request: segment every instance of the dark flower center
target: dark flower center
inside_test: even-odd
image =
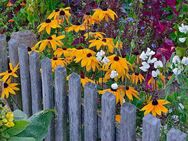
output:
[[[75,25],[79,25],[77,26],[82,25],[78,22],[77,21]]]
[[[56,9],[55,12],[58,12],[59,10],[60,9]]]
[[[129,90],[129,88],[130,87],[126,86],[126,90]]]
[[[12,73],[12,69],[11,71],[9,68],[8,73]]]
[[[67,50],[67,48],[62,48],[63,50]]]
[[[108,9],[108,7],[106,5],[104,8],[103,6],[103,11],[107,11]]]
[[[4,88],[7,88],[8,86],[8,84],[6,83],[4,83]]]
[[[58,58],[57,57],[53,57],[53,60],[57,60]]]
[[[90,12],[87,12],[84,14],[89,15],[90,15]]]
[[[51,21],[52,20],[48,19],[47,18],[46,23],[50,23]]]
[[[140,73],[136,73],[134,74],[138,76],[139,74]]]
[[[133,54],[137,56],[138,54],[139,56],[139,51],[134,51],[134,53]]]
[[[155,98],[152,102],[152,105],[158,105],[158,102]]]
[[[85,77],[85,76],[83,72],[81,74],[80,72],[80,76],[83,80]]]
[[[62,9],[60,12],[60,15],[65,15],[65,13]]]
[[[52,37],[48,37],[48,40],[52,40]]]
[[[117,56],[115,56],[114,59],[114,61],[119,61],[119,57]]]
[[[102,39],[103,42],[106,42],[106,39]]]
[[[87,57],[91,57],[92,55],[93,54],[89,53],[88,52]]]
[[[28,49],[28,52],[32,51],[31,47],[26,48]]]
[[[83,47],[80,46],[76,49],[80,50],[84,48]]]

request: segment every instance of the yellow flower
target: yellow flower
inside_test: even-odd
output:
[[[107,71],[108,69],[117,71],[119,79],[121,77],[123,80],[125,77],[125,76],[129,78],[129,74],[128,73],[130,67],[131,69],[131,64],[124,58],[120,57],[116,55],[112,55],[107,58],[110,60],[109,63],[104,66]]]
[[[121,115],[117,114],[115,117],[115,121],[119,123],[120,123],[121,119]]]
[[[45,50],[46,47],[50,47],[54,50],[56,50],[57,46],[61,47],[62,45],[63,47],[63,42],[62,44],[61,39],[62,39],[66,36],[63,35],[56,37],[56,35],[53,35],[48,38],[44,40],[38,42],[34,47],[34,49],[38,48],[39,46],[39,51],[41,52]]]
[[[134,96],[135,97],[138,99],[139,99],[138,94],[139,94],[138,91],[136,91],[133,87],[127,86],[126,85],[125,94],[126,95],[128,99],[132,101]]]
[[[123,47],[123,42],[119,41],[117,41],[115,47],[119,49],[122,49]]]
[[[10,76],[14,77],[18,77],[17,73],[18,67],[19,69],[19,64],[17,64],[14,68],[13,66],[10,62],[9,65],[7,72],[6,70],[6,72],[0,73],[1,78],[3,76],[2,80],[3,80],[4,83]]]
[[[15,87],[19,84],[15,83],[11,83],[11,79],[8,79],[5,83],[4,81],[2,93],[1,96],[1,98],[8,98],[9,96],[9,94],[16,95],[16,92],[14,92],[19,90],[19,88]]]
[[[38,28],[38,32],[40,32],[44,30],[46,30],[46,31],[49,35],[51,33],[51,29],[54,28],[55,29],[56,28],[60,28],[60,26],[58,22],[58,20],[53,20],[47,19],[46,21],[40,24],[37,28]]]
[[[89,41],[90,43],[89,48],[96,47],[97,50],[101,50],[99,49],[102,48],[103,46],[103,48],[107,47],[108,51],[111,53],[115,52],[114,51],[114,48],[115,46],[113,42],[113,38],[100,38],[98,39],[94,39]]]
[[[67,65],[72,61],[71,58],[63,58],[53,57],[51,60],[52,68],[53,72],[57,66],[62,66],[63,67]]]
[[[95,70],[99,68],[99,63],[95,55],[97,54],[93,51],[89,49],[83,49],[80,53],[80,50],[76,51],[75,52],[75,58],[76,56],[75,61],[76,63],[81,62],[81,66],[84,67],[86,67],[86,71],[91,71],[89,70],[97,71]]]
[[[156,78],[156,79],[152,77],[149,79],[148,84],[149,85],[151,85],[153,90],[159,89],[158,88],[157,80],[160,79],[163,83],[164,85],[165,83],[165,77],[164,74],[163,76],[161,72],[159,75],[159,78]]]
[[[109,20],[109,18],[113,20],[116,20],[114,19],[118,17],[114,11],[110,9],[107,9],[107,8],[103,10],[101,9],[97,9],[93,10],[95,11],[93,15],[94,18],[100,21],[104,20],[103,19],[108,22]]]
[[[89,37],[97,39],[98,38],[104,38],[105,34],[106,33],[100,32],[89,32],[84,34],[85,39],[88,39]]]
[[[61,57],[63,55],[65,57],[73,57],[73,53],[71,53],[77,49],[74,48],[57,48],[54,53],[54,56]]]
[[[98,92],[99,94],[103,94],[107,92],[114,94],[116,98],[116,104],[119,103],[122,105],[123,104],[125,99],[124,98],[125,94],[124,90],[124,86],[119,86],[118,89],[115,90],[111,89],[99,90]]]
[[[10,121],[6,123],[5,126],[10,127],[8,128],[13,127],[14,127],[15,123],[14,125],[14,122]]]
[[[73,31],[77,32],[86,30],[86,26],[83,24],[78,24],[76,25],[71,25],[71,26],[66,28],[65,30],[68,32]]]
[[[81,83],[83,87],[89,82],[94,83],[95,83],[95,82],[87,77],[82,73],[80,74],[81,78]]]
[[[134,73],[131,75],[131,79],[132,83],[137,84],[138,82],[140,83],[144,82],[142,81],[145,80],[143,76],[141,75],[143,74],[138,73]]]
[[[163,105],[169,104],[169,102],[165,100],[160,99],[156,100],[158,99],[154,99],[151,101],[141,109],[141,111],[145,111],[144,114],[145,115],[150,114],[148,113],[152,113],[153,116],[157,116],[157,115],[161,116],[162,112],[165,113],[169,112],[168,111],[168,109]]]
[[[6,119],[9,121],[13,121],[14,118],[14,114],[12,112],[8,112],[6,115]]]
[[[65,19],[68,24],[68,22],[71,15],[70,12],[70,7],[65,7],[67,8],[62,8],[54,10],[48,17],[48,19],[50,19],[54,18],[56,20],[61,20],[59,21],[64,22]]]
[[[90,26],[93,25],[99,21],[93,17],[94,16],[88,15],[85,14],[83,18],[84,22],[83,20],[83,24],[86,26]]]

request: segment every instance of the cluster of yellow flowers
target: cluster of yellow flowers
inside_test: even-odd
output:
[[[20,65],[16,65],[14,68],[13,65],[10,63],[9,62],[8,69],[8,70],[4,72],[0,73],[0,77],[2,77],[1,81],[2,83],[2,89],[1,98],[8,98],[9,96],[9,94],[16,95],[16,91],[17,91],[20,89],[16,86],[18,86],[18,83],[16,83],[12,82],[12,78],[16,78],[18,77],[17,73],[19,66]]]
[[[4,126],[9,128],[14,126],[15,125],[14,122],[14,115],[7,106],[2,106],[2,104],[0,104],[0,127],[4,127]]]

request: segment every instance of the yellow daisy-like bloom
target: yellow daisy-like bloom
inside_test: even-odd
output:
[[[82,73],[80,74],[81,78],[81,83],[83,87],[88,83],[91,82],[91,83],[95,83],[96,82],[92,80],[87,77]]]
[[[128,99],[132,101],[134,96],[135,97],[138,99],[139,99],[139,98],[138,94],[139,95],[138,91],[136,91],[133,87],[127,86],[126,85],[125,91],[125,95],[126,95]]]
[[[94,9],[95,13],[94,11],[93,17],[98,20],[100,21],[104,20],[108,22],[109,20],[110,19],[115,20],[115,18],[119,17],[117,15],[113,10],[109,9],[103,9],[105,10],[99,9]]]
[[[124,86],[119,86],[118,89],[115,90],[111,89],[99,90],[98,92],[99,94],[103,94],[107,92],[114,94],[116,98],[116,104],[119,103],[122,105],[123,104],[125,99],[124,98],[125,95]]]
[[[71,53],[77,49],[74,48],[57,48],[54,53],[54,56],[61,57],[63,55],[65,57],[73,57],[73,53]]]
[[[62,8],[54,10],[48,17],[48,19],[50,19],[54,18],[56,20],[61,20],[59,21],[64,22],[65,19],[68,24],[69,20],[69,19],[71,15],[70,12],[70,7],[65,7],[67,8]]]
[[[115,52],[114,51],[114,48],[115,46],[113,42],[113,38],[100,38],[98,39],[94,39],[89,41],[90,43],[89,48],[96,47],[97,50],[100,50],[103,46],[103,48],[107,47],[108,51],[111,53]]]
[[[107,58],[110,60],[108,64],[104,65],[104,67],[107,71],[108,69],[117,71],[119,79],[121,76],[122,80],[125,78],[125,75],[128,79],[129,78],[129,74],[128,73],[130,67],[131,69],[131,64],[124,58],[120,57],[116,55],[112,55]]]
[[[104,38],[104,37],[106,34],[102,32],[89,32],[84,34],[85,39],[88,39],[89,37],[97,39],[98,38]]]
[[[79,49],[78,51],[75,51],[75,61],[76,63],[81,62],[81,66],[84,67],[86,67],[86,71],[90,71],[90,70],[95,71],[97,71],[95,70],[99,68],[99,63],[95,55],[97,54],[93,51],[89,49],[83,49],[80,53]]]
[[[58,20],[53,20],[47,19],[46,21],[40,24],[37,28],[38,28],[38,32],[43,32],[41,31],[46,30],[46,31],[49,35],[51,33],[51,29],[54,28],[55,29],[56,28],[60,28],[60,26],[58,22]]]
[[[63,47],[63,42],[62,44],[61,39],[65,38],[65,35],[63,35],[56,37],[56,35],[53,35],[48,38],[44,40],[38,42],[34,47],[34,49],[38,48],[39,46],[39,51],[41,52],[45,50],[46,47],[50,47],[54,50],[56,50],[57,46],[61,47],[62,45]]]
[[[141,109],[141,111],[145,111],[144,114],[145,115],[150,114],[148,113],[152,113],[153,116],[157,116],[158,114],[160,117],[162,113],[167,113],[168,111],[168,109],[163,105],[169,104],[169,102],[165,100],[160,99],[156,100],[158,99],[154,99],[151,101],[145,106]]]
[[[71,64],[72,59],[70,58],[63,58],[53,57],[51,60],[52,68],[53,72],[57,66],[62,66],[63,67],[69,64],[70,62]]]
[[[141,75],[143,74],[138,73],[134,73],[131,75],[131,79],[132,83],[137,84],[139,83],[137,82],[141,83],[145,80],[143,76]]]
[[[11,83],[11,79],[8,79],[5,83],[4,81],[2,93],[1,96],[1,98],[8,98],[9,96],[9,94],[16,95],[16,92],[14,92],[19,90],[19,88],[17,88],[17,85],[19,84],[15,83]]]
[[[92,16],[86,13],[83,18],[83,23],[84,25],[88,26],[95,25],[93,24],[98,23],[98,20],[97,20]]]
[[[157,79],[156,79],[152,77],[151,77],[148,82],[148,85],[151,85],[153,90],[159,89],[158,88]],[[165,83],[165,77],[166,76],[162,75],[162,72],[159,76],[159,78],[163,83],[164,85]]]
[[[71,25],[71,26],[66,28],[65,30],[68,32],[74,31],[77,32],[86,30],[86,26],[83,24],[78,24],[76,25]]]
[[[17,71],[19,68],[19,64],[17,64],[14,68],[13,66],[10,62],[9,65],[9,66],[7,71],[2,73],[0,73],[0,77],[2,77],[3,82],[6,82],[7,79],[12,76],[12,77],[16,77],[17,78],[18,77],[17,72]]]

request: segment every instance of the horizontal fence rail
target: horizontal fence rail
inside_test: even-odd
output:
[[[20,44],[19,43],[20,38],[11,39],[9,43],[9,51],[7,54],[7,46],[5,35],[0,35],[0,72],[4,71],[7,67],[7,57],[9,53],[10,61],[14,66],[19,62],[20,66],[21,98],[22,100],[22,110],[30,115],[44,109],[55,108],[57,112],[57,116],[52,122],[47,136],[45,140],[48,141],[96,141],[99,139],[102,141],[136,141],[136,107],[130,103],[124,103],[121,108],[121,118],[120,123],[115,123],[115,110],[116,104],[114,95],[108,92],[102,95],[101,106],[102,104],[101,112],[98,111],[98,106],[99,102],[98,100],[97,85],[90,83],[86,84],[83,91],[84,95],[82,97],[82,89],[79,75],[75,73],[71,74],[67,83],[66,79],[67,77],[67,73],[65,68],[58,66],[54,72],[54,78],[51,66],[51,60],[47,58],[40,60],[39,54],[35,52],[28,53],[27,48],[30,45],[24,43]],[[149,114],[143,118],[142,141],[160,141],[160,128],[161,124],[159,119]],[[187,135],[179,130],[172,128],[167,135],[167,141],[186,141]],[[14,42],[17,45],[16,50],[13,46]],[[32,34],[29,31],[30,37]]]

